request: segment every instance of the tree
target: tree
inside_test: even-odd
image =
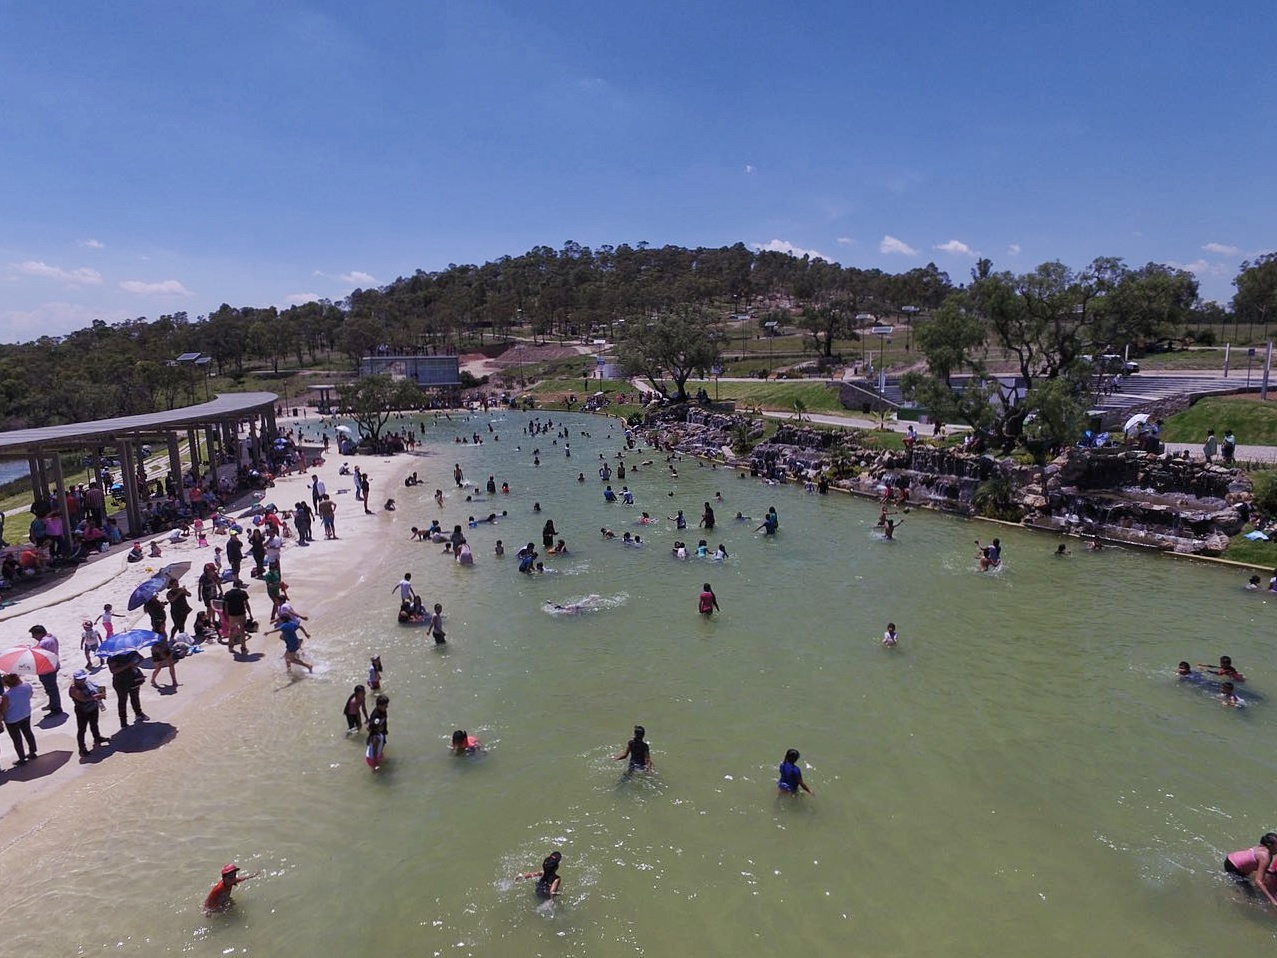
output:
[[[421,391],[412,380],[395,380],[391,376],[378,374],[361,377],[353,382],[338,386],[338,393],[342,407],[360,428],[361,435],[375,441],[379,439],[381,431],[394,412],[401,409],[414,407],[421,401]]]
[[[1244,261],[1234,282],[1237,292],[1233,299],[1233,311],[1239,319],[1244,319],[1249,323],[1260,322],[1266,325],[1271,318],[1277,315],[1277,252],[1261,255],[1256,261]]]
[[[625,339],[618,345],[618,356],[625,375],[645,377],[656,391],[666,398],[672,398],[663,380],[667,377],[673,381],[676,401],[686,400],[686,381],[696,372],[703,375],[719,361],[720,353],[715,319],[710,311],[702,307],[681,306],[661,313],[649,324],[636,323],[627,327]]]

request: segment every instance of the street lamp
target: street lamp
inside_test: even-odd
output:
[[[524,386],[526,382],[524,374],[523,355],[523,344],[516,344],[515,349],[519,367],[519,386]]]
[[[919,307],[913,306],[904,306],[900,311],[908,316],[908,321],[906,339],[906,351],[911,351],[911,340],[912,326],[915,320],[916,316],[920,311]]]
[[[866,323],[871,323],[875,321],[875,316],[866,312],[856,314],[855,319],[860,329],[861,335],[862,353],[861,360],[863,365],[866,359],[864,330],[863,328]]]

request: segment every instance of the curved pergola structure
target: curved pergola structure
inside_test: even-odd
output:
[[[61,458],[62,453],[85,450],[95,457],[106,449],[114,449],[121,461],[129,531],[132,536],[141,525],[141,509],[135,481],[140,446],[147,443],[167,446],[173,480],[179,490],[183,489],[178,441],[186,434],[194,471],[199,472],[201,465],[216,465],[218,448],[231,449],[238,444],[239,425],[247,420],[250,443],[257,443],[259,434],[265,441],[276,438],[275,406],[279,399],[273,392],[226,393],[209,402],[155,413],[29,429],[0,432],[0,460],[26,458],[30,464],[33,498],[47,496],[51,479],[56,491],[56,503],[63,517],[64,538],[71,535]],[[204,447],[202,459],[199,438],[203,433]]]

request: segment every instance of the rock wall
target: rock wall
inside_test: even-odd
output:
[[[784,423],[772,439],[739,458],[726,455],[740,423],[746,423],[755,437],[761,434],[761,424],[746,417],[729,416],[694,408],[666,410],[645,425],[648,444],[719,459],[761,478],[785,482],[824,479],[834,488],[880,498],[888,488],[897,496],[905,489],[907,505],[973,516],[980,484],[997,479],[1008,515],[1022,515],[1025,526],[1192,554],[1218,555],[1243,528],[1253,487],[1241,470],[1126,449],[1069,449],[1047,466],[1022,465],[1010,460],[921,444],[910,451],[882,451],[856,446],[846,434]]]

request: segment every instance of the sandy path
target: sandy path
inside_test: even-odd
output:
[[[387,519],[379,508],[414,470],[430,481],[436,459],[402,454],[396,457],[360,456],[327,459],[317,471],[338,504],[338,543],[326,543],[316,520],[316,542],[306,548],[287,538],[280,562],[294,603],[315,622],[342,597],[331,585],[341,581],[351,567],[364,564],[379,553]],[[105,745],[84,759],[77,755],[75,717],[44,718],[45,694],[35,679],[33,723],[40,759],[15,769],[15,754],[6,731],[0,743],[0,854],[31,829],[64,829],[69,848],[81,823],[60,814],[63,797],[84,788],[101,789],[135,774],[146,774],[148,751],[121,751]],[[24,601],[0,614],[0,639],[6,647],[30,643],[29,627],[39,623],[59,638],[63,665],[59,678],[64,710],[72,710],[66,690],[74,670],[84,665],[79,646],[82,620],[97,616],[106,602],[114,604],[116,632],[148,623],[144,612],[124,613],[130,592],[156,569],[170,562],[190,561],[193,569],[181,580],[193,592],[202,564],[212,560],[214,547],[225,546],[226,536],[210,536],[207,547],[199,548],[192,539],[171,547],[164,543],[162,558],[129,565],[122,552],[80,567],[70,578],[43,594]],[[141,692],[142,706],[152,722],[130,727],[130,735],[163,739],[185,723],[207,723],[222,699],[251,683],[269,681],[278,670],[281,646],[276,636],[262,640],[260,631],[250,642],[250,651],[265,651],[265,657],[251,664],[239,663],[219,644],[177,663],[178,690],[165,695],[146,685]],[[265,498],[282,509],[309,497],[310,473],[279,478]],[[369,474],[374,516],[366,516],[351,492],[334,495],[338,489],[351,490],[351,478],[336,474],[343,460]],[[101,732],[108,737],[119,728],[109,671],[94,672],[94,681],[108,689],[107,710],[101,714]],[[271,603],[260,581],[246,578],[253,610],[265,632]],[[170,681],[166,670],[158,677],[162,689]],[[298,420],[313,429],[315,418]]]

